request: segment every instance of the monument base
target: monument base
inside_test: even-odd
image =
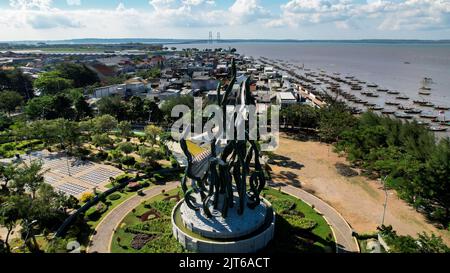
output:
[[[267,200],[263,199],[260,205],[254,210],[246,209],[247,212],[242,215],[238,215],[235,208],[229,210],[228,218],[223,218],[219,216],[209,219],[204,216],[200,211],[193,211],[188,208],[182,199],[174,208],[172,212],[172,224],[174,237],[189,251],[201,253],[254,253],[264,248],[273,239],[275,224],[275,214],[270,203]]]

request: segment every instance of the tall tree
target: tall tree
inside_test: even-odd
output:
[[[73,81],[67,79],[62,77],[58,71],[50,71],[52,72],[47,72],[40,75],[34,82],[34,87],[38,90],[44,95],[54,95],[60,93],[65,90],[73,87]]]
[[[0,110],[5,112],[9,115],[14,111],[18,108],[17,107],[21,106],[23,102],[23,98],[19,93],[15,91],[11,91],[7,90],[8,91],[0,91]]]

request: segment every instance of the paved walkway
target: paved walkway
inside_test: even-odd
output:
[[[269,183],[269,186],[276,188],[280,188],[281,186],[281,191],[296,197],[309,204],[310,205],[314,205],[315,209],[322,214],[331,227],[336,241],[337,253],[360,252],[358,244],[356,240],[352,235],[352,229],[342,216],[332,207],[322,200],[311,194],[299,188],[294,187],[283,183]]]
[[[109,213],[99,224],[96,229],[95,234],[91,237],[90,244],[86,252],[93,253],[110,253],[110,248],[111,242],[114,231],[124,218],[128,214],[141,203],[156,196],[160,194],[162,190],[169,191],[176,188],[179,182],[171,182],[161,186],[155,186],[148,189],[143,192],[146,195],[142,196],[136,195],[128,199],[118,206],[111,211]]]
[[[109,253],[112,237],[114,231],[124,218],[128,214],[136,207],[143,202],[160,194],[163,189],[168,191],[176,188],[179,182],[170,182],[163,186],[156,186],[144,191],[145,196],[140,196],[136,195],[130,198],[112,210],[98,225],[95,233],[92,237],[87,252],[92,253]],[[316,210],[320,212],[331,226],[336,242],[338,253],[359,252],[359,248],[355,239],[352,235],[352,229],[340,214],[333,208],[322,200],[303,190],[292,186],[281,183],[273,183],[268,185],[278,189],[280,186],[283,192],[294,196],[315,207]]]

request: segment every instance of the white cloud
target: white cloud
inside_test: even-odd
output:
[[[281,27],[286,26],[295,27],[334,22],[335,26],[342,29],[347,29],[353,27],[357,27],[358,22],[367,22],[374,19],[375,28],[383,30],[418,29],[434,29],[445,28],[450,29],[450,0],[367,0],[366,2],[355,0],[292,0],[280,6],[282,11],[279,17],[269,21],[265,26],[272,27]]]
[[[80,6],[81,4],[81,0],[66,0],[67,4],[70,6]]]
[[[30,9],[40,9],[38,10],[48,9],[51,5],[53,1],[51,0],[9,0],[9,3],[12,8],[17,9],[27,10]]]

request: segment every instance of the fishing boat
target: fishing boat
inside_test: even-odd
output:
[[[368,107],[372,107],[376,106],[376,103],[373,103],[367,102],[363,104]]]
[[[385,88],[378,88],[377,91],[380,92],[388,92],[389,90]]]
[[[395,114],[395,112],[397,111],[393,110],[386,109],[382,111],[382,114]]]
[[[420,104],[420,106],[425,107],[434,107],[434,104],[430,102],[424,102]]]
[[[429,129],[430,131],[435,132],[446,132],[448,129],[442,126],[430,126]]]
[[[368,92],[370,93],[365,94],[369,97],[373,97],[375,98],[379,97],[379,95],[374,93]]]
[[[411,114],[418,114],[422,113],[422,110],[418,109],[409,109],[404,111],[406,112],[404,113]]]
[[[396,95],[400,94],[400,92],[395,90],[390,90],[386,92],[391,95]]]
[[[352,85],[351,88],[351,90],[362,90],[362,87],[358,85]]]
[[[441,105],[440,107],[439,105],[434,107],[436,110],[444,110],[445,111],[450,110],[450,107],[444,106]]]
[[[401,104],[398,102],[388,101],[384,103],[387,105],[392,105],[397,106]]]
[[[378,85],[374,83],[370,83],[366,85],[368,86],[367,87],[377,88],[378,86]]]
[[[430,124],[430,123],[426,121],[418,120],[417,123],[419,125],[429,126]]]
[[[431,119],[436,119],[437,117],[437,115],[433,113],[428,112],[424,112],[420,114],[421,119],[422,118]]]
[[[401,100],[409,100],[409,97],[405,95],[399,95],[401,96],[397,96],[396,99]]]
[[[396,118],[405,119],[412,119],[413,117],[414,116],[401,112],[395,112],[394,114]]]
[[[450,127],[450,121],[441,121],[438,123],[442,126],[446,126]]]
[[[431,92],[425,90],[421,90],[418,92],[420,95],[424,95],[427,96],[431,95]]]
[[[355,102],[355,103],[360,104],[364,104],[368,102],[367,100],[357,99]]]
[[[414,108],[412,107],[400,105],[398,107],[399,110],[411,110]]]
[[[369,107],[369,109],[375,111],[379,111],[384,109],[384,107],[377,105]]]

